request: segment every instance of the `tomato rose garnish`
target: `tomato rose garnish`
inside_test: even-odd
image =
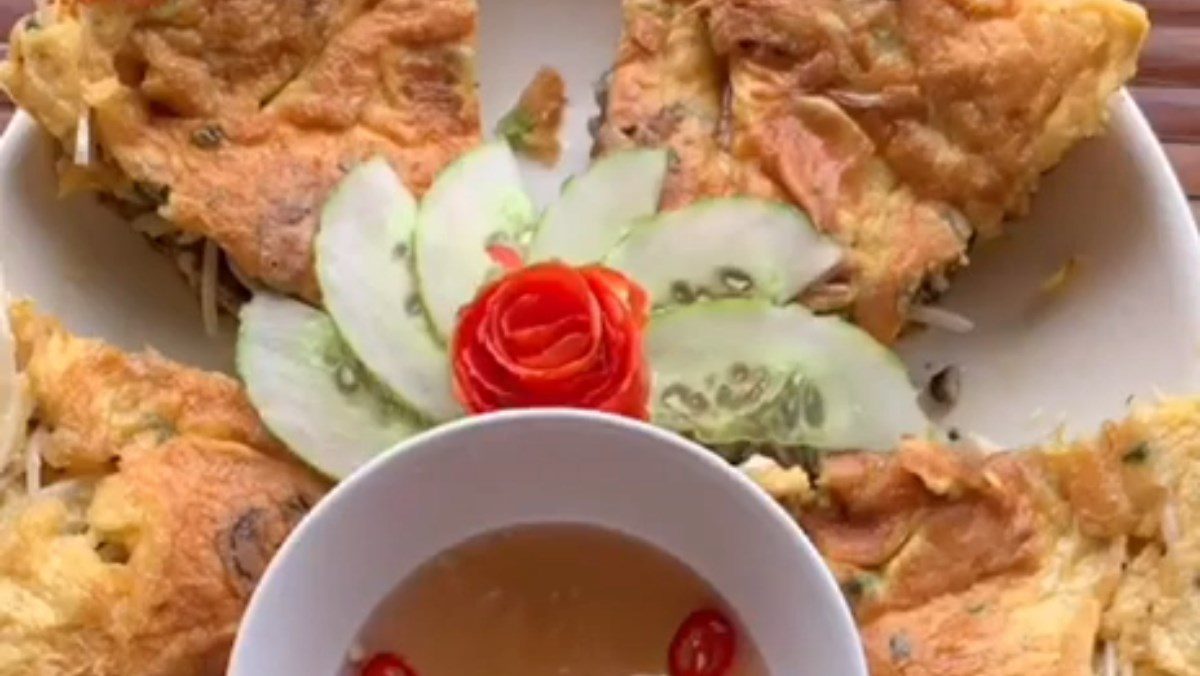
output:
[[[643,419],[648,417],[649,376],[643,353],[643,332],[649,313],[648,298],[641,288],[616,271],[597,266],[575,268],[557,263],[546,263],[515,270],[483,290],[462,315],[452,343],[454,388],[458,398],[470,412],[481,413],[510,408],[557,406],[594,409]]]

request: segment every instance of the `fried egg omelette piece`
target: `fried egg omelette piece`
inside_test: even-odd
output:
[[[219,245],[241,277],[315,301],[318,293],[312,268],[312,240],[320,207],[334,183],[355,164],[376,155],[387,157],[412,190],[422,193],[443,166],[480,140],[480,119],[473,66],[477,11],[473,0],[282,0],[153,0],[149,2],[58,0],[15,27],[0,81],[16,102],[59,140],[65,154],[58,163],[64,189],[94,188],[143,209],[153,209],[180,230],[183,242],[207,237]],[[89,130],[96,156],[84,166],[75,160],[82,128]]]
[[[853,606],[873,676],[1115,676],[1190,676],[1200,672],[1200,535],[1195,534],[1200,504],[1200,400],[1177,400],[1136,409],[1125,421],[1108,425],[1098,437],[1075,443],[1055,442],[1039,448],[986,455],[972,449],[910,440],[891,455],[845,454],[828,456],[812,477],[774,467],[752,471],[751,476],[788,506],[822,553]]]
[[[1121,545],[1111,540],[1087,538],[1074,527],[1068,505],[1025,457],[1002,455],[985,457],[914,443],[900,449],[894,457],[847,456],[830,460],[818,485],[830,502],[804,510],[799,519],[829,561],[853,603],[873,676],[911,674],[1023,676],[1089,675],[1105,596],[1120,574]]]
[[[1132,554],[1115,596],[1104,617],[1102,637],[1112,643],[1118,667],[1130,669],[1139,676],[1189,676],[1200,673],[1200,400],[1178,400],[1140,410],[1125,423],[1113,427],[1098,443],[1110,458],[1119,459],[1126,485],[1133,485],[1148,509],[1133,509],[1129,518],[1140,549]]]
[[[724,90],[722,69],[709,39],[705,2],[701,0],[625,0],[622,4],[623,28],[615,64],[608,85],[603,124],[598,131],[597,147],[604,152],[634,147],[650,146],[671,148],[671,161],[661,200],[664,208],[680,207],[698,199],[728,195],[734,192],[731,161],[719,142]]]
[[[234,442],[282,457],[286,450],[265,429],[239,383],[227,376],[182,366],[148,350],[139,354],[129,354],[101,341],[73,336],[54,318],[39,314],[30,302],[18,302],[10,310],[17,347],[17,358],[36,406],[34,412],[47,437],[43,455],[49,466],[100,471],[131,450],[157,446],[162,440],[180,434]]]
[[[154,354],[126,355],[95,341],[74,337],[24,303],[11,312],[21,360],[33,385],[32,439],[47,434],[46,463],[31,492],[10,490],[0,505],[0,675],[179,676],[221,674],[248,598],[274,551],[327,487],[321,479],[282,456],[233,380],[188,369]],[[7,469],[10,478],[35,465]]]
[[[1131,77],[1149,26],[1143,9],[1124,0],[709,0],[690,6],[705,28],[691,35],[709,44],[674,48],[675,52],[704,53],[705,59],[618,59],[609,100],[609,119],[601,140],[617,135],[632,100],[660,107],[662,82],[722,82],[706,89],[705,101],[728,101],[704,133],[718,156],[724,190],[795,202],[848,251],[843,271],[807,300],[817,310],[845,312],[879,339],[889,343],[900,334],[916,303],[928,302],[946,289],[948,274],[967,262],[967,251],[976,235],[997,236],[1005,218],[1025,213],[1039,177],[1079,141],[1103,131],[1109,97]],[[689,188],[716,169],[708,165],[695,174],[681,152],[678,172],[694,175],[674,178],[673,205],[708,196],[707,191]],[[647,42],[638,24],[627,22],[621,55]],[[625,0],[627,14],[648,4],[645,0]],[[651,134],[647,144],[662,144]]]

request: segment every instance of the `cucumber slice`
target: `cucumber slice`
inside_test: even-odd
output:
[[[366,368],[421,418],[442,422],[464,413],[452,395],[450,363],[445,351],[433,336],[417,293],[417,283],[412,267],[411,245],[417,210],[415,201],[385,159],[377,158],[355,168],[342,180],[324,207],[315,246],[316,270],[324,303],[345,342]]]
[[[361,464],[421,429],[409,412],[391,398],[356,359],[339,336],[332,320],[326,314],[296,301],[261,292],[242,309],[236,364],[252,401],[269,429],[314,468],[336,479],[344,478]]]
[[[725,198],[701,201],[677,211],[666,212],[635,227],[608,257],[608,264],[630,276],[645,288],[656,307],[690,303],[698,299],[737,297],[765,298],[780,304],[793,299],[840,261],[843,252],[835,243],[818,233],[803,213],[780,203],[750,198]]]
[[[498,267],[486,251],[489,246],[497,244],[515,245],[521,231],[535,220],[534,207],[522,187],[517,163],[509,147],[501,141],[483,146],[459,158],[439,175],[421,204],[414,241],[415,263],[421,297],[437,337],[444,342],[452,335],[460,309],[474,299],[479,288]]]
[[[668,162],[668,151],[643,149],[618,152],[597,160],[589,169],[569,182],[558,200],[548,208],[529,247],[529,261],[556,259],[571,265],[577,265],[599,261],[613,248],[635,222],[652,215],[657,211]]]
[[[833,317],[817,317],[799,305],[777,306],[763,300],[721,299],[672,309],[651,318],[646,340],[648,360],[654,372],[652,410],[656,424],[695,436],[707,443],[756,442],[830,449],[889,450],[904,434],[924,434],[930,425],[917,405],[917,394],[897,357],[853,325]]]

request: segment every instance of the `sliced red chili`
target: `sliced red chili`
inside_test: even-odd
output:
[[[417,676],[416,671],[409,666],[403,659],[393,653],[380,653],[375,655],[363,665],[359,676]]]
[[[490,258],[506,272],[510,272],[518,269],[522,267],[523,263],[520,252],[515,248],[503,245],[491,245],[485,249]]]
[[[732,623],[720,611],[713,609],[704,609],[694,612],[685,619],[672,640],[669,651],[669,676],[724,676],[732,666],[736,649],[736,633]]]

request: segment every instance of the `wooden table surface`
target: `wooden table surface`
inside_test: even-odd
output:
[[[1141,0],[1149,10],[1154,27],[1142,58],[1139,74],[1131,89],[1158,134],[1179,175],[1185,190],[1192,202],[1193,210],[1200,222],[1200,0]],[[0,0],[0,35],[7,36],[11,25],[33,5],[32,0]],[[12,113],[11,103],[0,100],[0,128],[6,123]]]
[[[1184,188],[1192,202],[1193,211],[1200,222],[1200,0],[1142,0],[1148,9],[1154,27],[1142,56],[1139,73],[1133,84],[1132,91],[1159,136],[1179,175]]]

